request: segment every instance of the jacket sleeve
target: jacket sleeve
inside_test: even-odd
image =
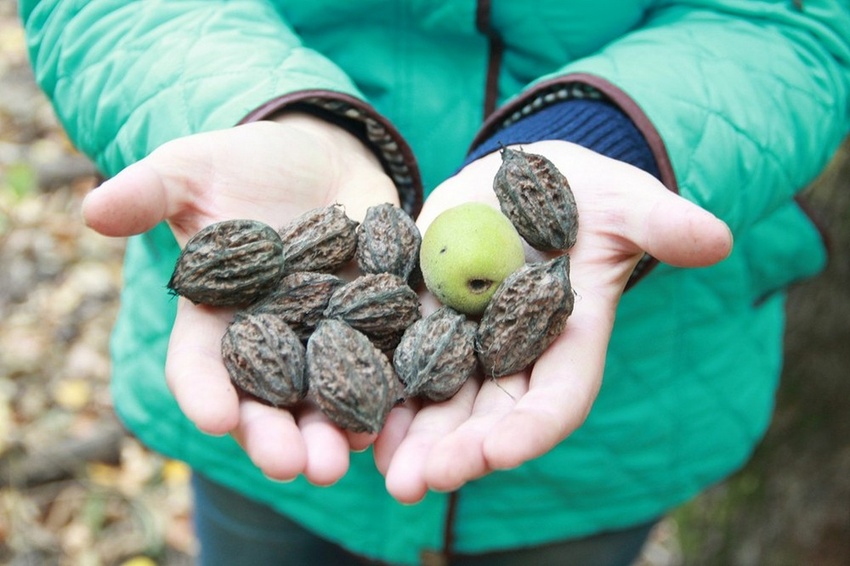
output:
[[[802,2],[753,0],[747,2],[695,0],[658,2],[641,27],[602,48],[597,54],[572,62],[554,74],[541,78],[488,120],[478,139],[486,139],[506,121],[567,84],[580,89],[592,88],[621,107],[639,127],[651,145],[665,184],[726,220],[736,230],[748,228],[781,207],[822,170],[850,128],[850,9],[836,1],[816,0]]]
[[[28,47],[37,82],[50,99],[72,142],[94,160],[104,175],[111,175],[146,155],[166,141],[197,132],[233,126],[240,122],[263,118],[286,105],[321,100],[326,104],[317,110],[325,117],[336,111],[375,119],[359,128],[363,131],[381,121],[348,77],[328,59],[305,46],[269,2],[258,0],[151,0],[143,2],[92,0],[85,2],[54,0],[21,0],[20,11],[28,39]]]

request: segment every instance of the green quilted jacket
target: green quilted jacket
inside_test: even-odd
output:
[[[350,473],[333,487],[316,488],[301,480],[286,484],[267,481],[230,437],[203,436],[180,412],[167,389],[162,369],[176,304],[165,289],[179,249],[165,225],[128,241],[125,286],[113,340],[115,409],[129,428],[154,450],[184,460],[213,479],[264,502],[360,555],[414,565],[425,551],[474,553],[546,542],[632,525],[659,516],[744,464],[769,422],[782,359],[784,287],[819,271],[826,261],[821,236],[793,199],[825,166],[850,126],[850,7],[837,0],[600,0],[593,2],[494,0],[180,0],[20,0],[35,75],[74,143],[109,177],[172,138],[261,118],[292,104],[319,107],[357,122],[384,158],[410,210],[461,163],[473,142],[492,132],[524,105],[557,87],[593,88],[620,106],[647,138],[667,186],[726,220],[737,238],[733,255],[715,267],[685,270],[659,264],[623,296],[610,346],[603,387],[585,425],[549,453],[514,470],[494,473],[450,494],[431,493],[418,505],[403,506],[389,498],[369,453],[353,455]]]

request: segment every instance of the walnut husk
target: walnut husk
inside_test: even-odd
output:
[[[283,242],[275,229],[259,221],[237,219],[223,221],[210,225],[196,233],[187,243],[177,261],[168,287],[172,292],[185,297],[194,303],[223,307],[237,307],[249,304],[270,291],[282,277],[284,269],[284,253]]]
[[[305,397],[308,387],[306,376],[306,356],[305,347],[295,333],[282,318],[273,314],[255,314],[239,313],[231,323],[222,340],[222,359],[235,386],[257,398],[277,407],[289,407],[295,405]]]
[[[405,388],[405,396],[410,397],[418,396],[437,402],[452,398],[474,372],[478,364],[474,348],[474,344],[477,325],[462,314],[448,307],[443,307],[424,318],[412,324],[405,332],[394,353],[393,362],[397,374]]]
[[[418,266],[421,235],[413,219],[401,208],[389,203],[370,207],[358,228],[358,240],[356,258],[360,270],[364,273],[393,273],[408,282]]]
[[[397,344],[406,328],[421,317],[419,299],[416,293],[401,277],[388,273],[366,274],[342,286],[332,296],[323,315],[328,318],[336,318],[344,321],[373,340],[380,349],[385,350],[391,349]]]
[[[357,223],[346,215],[341,205],[331,205],[310,210],[295,218],[280,232],[287,260],[285,270],[287,274],[299,271],[308,271],[334,273],[355,257],[357,242]]]
[[[533,247],[541,251],[568,250],[575,244],[578,230],[578,213],[573,193],[565,176],[549,159],[541,155],[503,147],[501,152],[502,162],[495,177],[493,186],[503,212],[512,222],[522,237]]]
[[[283,277],[276,289],[267,296],[250,307],[251,313],[271,313],[279,316],[292,328],[302,341],[306,341],[321,319],[332,294],[344,284],[343,280],[333,274],[314,272],[296,272]]]
[[[574,297],[569,277],[569,257],[564,255],[545,262],[526,264],[503,281],[482,315],[476,336],[475,348],[484,371],[488,376],[499,377],[519,372],[531,365],[562,332],[573,309]]]
[[[370,342],[368,337],[339,320],[327,319],[321,321],[307,343],[307,372],[310,388],[310,397],[330,420],[342,428],[355,432],[377,433],[381,430],[391,409],[402,397],[401,388],[388,357]]]

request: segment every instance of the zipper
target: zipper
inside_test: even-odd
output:
[[[476,28],[489,40],[489,49],[483,106],[484,110],[483,116],[484,120],[495,111],[498,100],[498,84],[504,49],[504,43],[492,25],[492,8],[490,0],[478,0],[476,10]]]

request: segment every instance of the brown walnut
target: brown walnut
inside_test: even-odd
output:
[[[578,228],[578,213],[573,193],[566,178],[550,160],[541,155],[503,147],[501,153],[502,163],[494,179],[494,188],[503,212],[511,221],[522,237],[533,247],[541,251],[568,250],[575,244]]]
[[[421,235],[413,219],[401,208],[392,204],[386,203],[368,208],[364,218],[358,228],[358,241],[356,255],[358,266],[363,273],[392,273],[408,281],[418,266]]]
[[[485,373],[495,378],[519,372],[531,365],[562,332],[573,309],[574,297],[569,277],[569,257],[565,255],[545,262],[527,264],[505,279],[497,290],[481,317],[475,342],[476,351]]]
[[[229,373],[232,381],[238,388],[274,406],[283,407],[293,406],[305,397],[307,390],[305,347],[297,336],[280,316],[265,314],[238,314],[229,326],[222,340],[221,350],[223,362]]]
[[[399,276],[388,273],[365,274],[341,287],[333,294],[324,313],[325,317],[343,320],[354,328],[367,335],[382,350],[392,349],[398,342],[404,330],[421,317],[418,295]]]
[[[307,343],[307,373],[310,384],[310,397],[330,420],[342,428],[355,432],[377,433],[381,430],[391,409],[402,397],[401,388],[388,358],[366,336],[339,320],[328,319],[321,321]]]
[[[306,341],[321,319],[331,297],[336,290],[343,285],[343,281],[338,277],[332,274],[313,272],[295,272],[284,277],[275,290],[266,297],[250,307],[250,313],[270,313],[280,316],[286,323],[290,325],[302,341]]]
[[[347,216],[341,205],[330,205],[325,207],[310,210],[297,217],[281,230],[280,235],[283,241],[284,251],[287,258],[286,269],[287,274],[299,271],[308,271],[334,273],[355,257],[357,241],[356,230],[358,223]]]
[[[284,264],[283,242],[275,229],[258,221],[239,219],[223,221],[210,225],[198,232],[187,242],[178,259],[168,286],[174,293],[185,297],[194,303],[222,307],[245,306],[270,291],[283,276]]]
[[[393,363],[399,378],[405,386],[406,397],[420,396],[435,401],[442,401],[454,396],[472,374],[477,366],[474,343],[477,325],[462,314],[448,307],[443,307],[424,318],[413,323],[405,332],[394,353]]]

